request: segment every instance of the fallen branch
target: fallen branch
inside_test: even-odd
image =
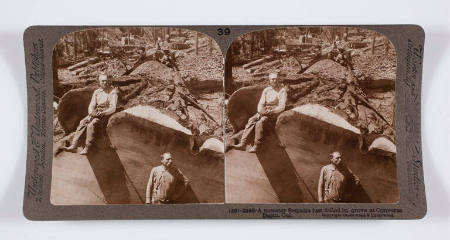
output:
[[[93,57],[73,65],[67,68],[69,71],[73,71],[74,70],[88,65],[89,64],[95,63],[100,60],[99,59],[98,57]]]
[[[362,105],[363,105],[370,109],[374,112],[384,121],[385,121],[388,126],[392,127],[392,126],[384,117],[384,116],[375,109],[364,96],[362,96],[359,94],[357,92],[356,86],[352,85],[347,85],[346,91],[349,91],[351,95],[362,103]],[[356,80],[356,78],[352,70],[348,68],[349,74],[350,72],[350,77]],[[363,93],[364,93],[360,88],[359,90]]]
[[[259,71],[263,68],[260,66],[254,66],[254,67],[246,69],[246,70],[248,73],[252,73],[257,72],[258,69]]]
[[[179,93],[184,100],[190,103],[195,107],[197,108],[203,112],[215,123],[219,126],[221,125],[207,112],[207,111],[192,99],[186,95],[180,92]]]
[[[272,58],[272,56],[266,56],[264,57],[259,59],[243,65],[243,68],[246,69],[253,66],[258,65]]]
[[[296,73],[299,74],[303,73],[307,70],[313,65],[318,62],[325,59],[328,59],[328,53],[321,53],[316,56],[310,61],[306,67],[302,67],[301,70],[300,70]]]
[[[380,113],[372,106],[371,105],[367,100],[360,96],[354,91],[351,89],[349,89],[350,93],[357,99],[365,106],[370,109],[378,115],[388,126],[392,127],[391,123],[388,122],[381,113]]]
[[[385,46],[385,43],[380,43],[382,44],[378,44],[373,47],[373,49],[383,46]],[[368,47],[362,50],[364,52],[368,51],[372,49],[372,47]]]
[[[282,63],[281,62],[280,60],[275,60],[270,62],[266,64],[265,63],[265,67],[269,68],[273,66],[275,66]]]
[[[141,84],[134,89],[128,94],[122,98],[123,104],[125,104],[131,99],[139,95],[142,90],[147,87],[148,83],[148,81],[143,80]]]
[[[139,59],[134,65],[133,67],[129,69],[123,74],[121,75],[124,76],[129,75],[131,73],[137,68],[144,63],[150,60],[151,60],[152,57],[148,56],[144,54],[139,58]]]
[[[206,43],[206,44],[199,46],[198,49],[203,48],[210,45],[208,44],[210,43]],[[196,51],[195,50],[195,48],[191,48],[193,49],[190,49],[186,52],[189,53]]]
[[[312,90],[319,86],[320,82],[319,80],[314,80],[313,82],[305,84],[301,84],[293,85],[290,86],[290,90],[291,92],[290,97],[293,101],[297,101],[300,97],[303,97],[307,95],[312,92]]]

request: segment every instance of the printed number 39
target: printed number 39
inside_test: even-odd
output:
[[[217,35],[221,36],[224,35],[229,35],[231,32],[232,31],[228,28],[218,28],[217,31]]]

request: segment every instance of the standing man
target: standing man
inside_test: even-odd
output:
[[[166,152],[167,153],[162,154],[161,165],[153,168],[150,173],[149,179],[146,190],[146,204],[167,204],[172,203],[176,200],[183,195],[189,183],[189,181],[187,177],[183,175],[181,171],[172,164],[172,157],[170,153]]]
[[[287,93],[285,88],[284,88],[279,80],[277,73],[269,73],[269,82],[270,86],[264,89],[263,91],[257,107],[257,113],[249,119],[247,124],[242,135],[240,143],[233,146],[237,149],[245,149],[246,145],[253,130],[255,130],[254,144],[249,150],[249,152],[257,152],[260,144],[263,138],[264,130],[267,126],[270,121],[276,119],[281,112],[285,110],[287,99]]]
[[[95,142],[95,136],[98,131],[106,124],[109,117],[112,114],[116,111],[118,96],[118,89],[112,87],[110,82],[106,74],[100,74],[98,79],[99,81],[100,88],[94,91],[93,95],[90,102],[88,109],[88,115],[80,121],[72,141],[71,146],[64,148],[64,150],[72,152],[76,152],[82,135],[86,132],[86,144],[84,148],[80,153],[82,155],[86,155]]]
[[[340,152],[337,151],[330,154],[330,159],[331,163],[325,166],[321,169],[319,181],[318,186],[318,202],[323,203],[340,203],[347,202],[351,197],[353,192],[360,182],[359,178],[352,173],[352,171],[343,164],[342,161]]]

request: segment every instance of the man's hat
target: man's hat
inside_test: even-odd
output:
[[[278,77],[278,73],[274,72],[273,72],[269,74],[269,79],[277,78]]]
[[[102,80],[107,80],[108,78],[106,74],[102,73],[100,75],[99,73],[99,78],[97,79]]]

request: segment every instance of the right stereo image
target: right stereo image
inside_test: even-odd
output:
[[[240,36],[232,43],[226,55],[225,66],[225,203],[397,203],[399,198],[396,157],[395,103],[395,88],[397,76],[397,59],[395,47],[387,37],[380,33],[368,29],[351,27],[283,27],[250,32]]]

